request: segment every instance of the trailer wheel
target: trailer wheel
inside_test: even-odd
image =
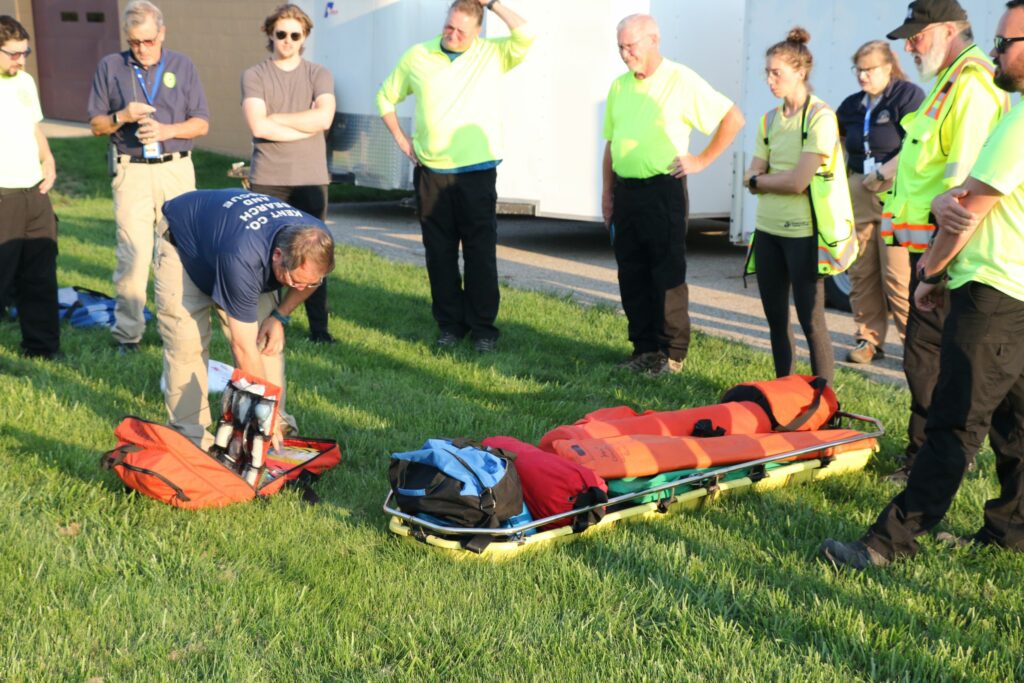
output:
[[[825,306],[837,310],[848,312],[852,312],[852,308],[849,297],[851,289],[851,284],[847,273],[844,272],[837,275],[825,278]]]

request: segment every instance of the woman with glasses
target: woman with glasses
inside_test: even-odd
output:
[[[861,89],[846,98],[836,111],[841,136],[844,140],[850,191],[855,217],[859,256],[849,270],[851,286],[850,299],[856,327],[856,346],[846,355],[849,362],[865,364],[884,357],[883,347],[886,337],[888,318],[891,311],[901,343],[904,337],[909,310],[910,260],[908,251],[900,246],[887,247],[881,231],[882,205],[876,193],[890,182],[895,173],[897,158],[905,133],[899,122],[904,115],[917,110],[924,98],[923,89],[909,82],[888,42],[877,40],[863,44],[853,55],[853,72]]]
[[[248,180],[253,191],[275,197],[322,220],[327,217],[327,189],[331,179],[328,171],[325,133],[333,123],[336,106],[333,77],[326,67],[303,59],[304,44],[313,26],[310,17],[295,4],[280,5],[265,21],[262,28],[268,40],[269,58],[245,71],[242,78],[243,113],[253,137],[253,152]],[[328,344],[334,341],[328,330],[327,287],[325,282],[305,303],[311,342]]]
[[[813,373],[832,382],[834,371],[833,349],[824,314],[824,286],[817,269],[818,247],[808,190],[812,178],[822,165],[828,163],[837,150],[838,132],[835,115],[824,102],[811,93],[808,80],[814,60],[807,47],[810,37],[806,30],[798,27],[791,30],[785,40],[770,47],[766,53],[766,77],[771,93],[782,102],[762,117],[752,162],[745,176],[745,184],[758,201],[752,251],[761,301],[769,327],[776,377],[793,374],[795,367],[795,342],[790,320],[789,306],[791,291],[800,325],[808,342]]]

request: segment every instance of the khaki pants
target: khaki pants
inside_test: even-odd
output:
[[[848,271],[851,283],[850,300],[857,328],[855,336],[858,341],[864,340],[878,347],[884,346],[886,338],[889,312],[891,311],[902,344],[905,335],[909,306],[910,263],[909,252],[904,247],[890,247],[885,244],[878,229],[881,221],[881,206],[876,196],[863,188],[863,174],[852,173],[849,177],[851,196],[853,203],[860,254]]]
[[[117,167],[117,173],[111,182],[117,230],[116,266],[113,276],[115,288],[115,323],[112,329],[113,338],[119,343],[139,343],[146,327],[143,312],[146,302],[149,271],[154,251],[154,236],[163,233],[164,218],[161,210],[163,203],[183,193],[195,190],[195,174],[191,158],[181,158],[159,164],[131,164],[122,155]]]
[[[200,291],[184,270],[176,248],[163,238],[157,240],[154,268],[158,327],[164,346],[164,374],[166,381],[165,401],[170,426],[183,434],[205,451],[213,444],[213,437],[208,430],[212,420],[208,399],[208,378],[209,344],[212,331],[210,310],[215,310],[221,322],[224,333],[230,339],[226,313],[216,305],[210,296]],[[285,369],[283,353],[262,356],[267,381],[281,387],[280,417],[294,430],[295,420],[285,413]],[[258,318],[261,323],[278,304],[276,291],[261,294],[258,305]]]

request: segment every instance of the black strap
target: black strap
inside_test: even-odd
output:
[[[460,542],[463,548],[477,554],[481,554],[493,540],[493,536],[477,535]]]
[[[751,482],[752,483],[756,483],[764,479],[768,476],[767,473],[766,464],[760,464],[752,467],[747,475]]]
[[[140,446],[133,444],[124,444],[103,454],[100,459],[100,468],[109,470],[118,465],[122,465],[128,454],[142,450]]]
[[[796,431],[808,421],[816,412],[819,408],[824,391],[827,386],[827,380],[822,377],[815,377],[809,384],[815,391],[814,397],[809,407],[803,412],[787,424],[778,426],[775,431],[784,432]]]
[[[673,489],[668,492],[670,495],[658,499],[657,504],[657,512],[664,514],[668,512],[671,505],[677,502],[677,498]]]
[[[723,427],[714,425],[711,419],[701,419],[694,424],[694,428],[692,432],[692,436],[702,438],[720,437],[726,435],[726,431]]]

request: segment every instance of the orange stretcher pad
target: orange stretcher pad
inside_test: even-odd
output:
[[[859,435],[859,431],[844,429],[830,429],[811,432],[736,434],[709,438],[639,434],[596,439],[556,440],[551,446],[556,454],[586,467],[606,479],[653,476],[668,471],[711,468],[736,464],[830,443]],[[875,448],[877,444],[874,438],[866,438],[836,447],[824,447],[793,458],[795,460],[829,457],[848,451]]]

